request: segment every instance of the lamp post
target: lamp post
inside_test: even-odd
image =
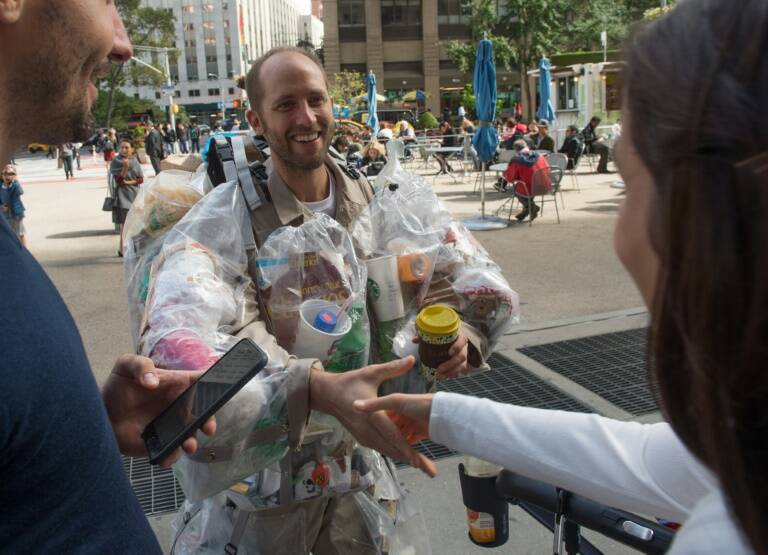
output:
[[[171,78],[168,52],[173,49],[167,48],[143,46],[133,46],[134,51],[153,52],[162,54],[164,71],[134,56],[131,60],[165,77],[166,81],[165,86],[168,94],[169,110],[169,119],[172,129],[175,129],[174,99],[174,85]]]

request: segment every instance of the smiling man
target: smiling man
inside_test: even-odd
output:
[[[200,373],[179,374],[155,369],[150,360],[130,355],[121,357],[100,396],[77,330],[65,304],[43,270],[15,236],[3,217],[0,221],[0,345],[0,553],[154,554],[161,551],[126,478],[117,448],[137,457],[145,452],[138,432]],[[93,83],[113,61],[122,62],[132,57],[132,48],[114,3],[108,0],[0,0],[0,147],[0,161],[7,161],[15,149],[35,140],[52,144],[88,138],[92,125],[91,107],[98,93]],[[195,451],[190,441],[184,448]]]

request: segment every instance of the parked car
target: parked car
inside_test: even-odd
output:
[[[38,143],[30,143],[27,147],[27,148],[30,153],[42,152],[46,152],[50,149],[48,144]]]

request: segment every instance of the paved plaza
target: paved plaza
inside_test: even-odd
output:
[[[500,345],[501,352],[523,368],[600,413],[622,419],[632,416],[588,390],[553,372],[519,352],[519,347],[642,327],[647,321],[640,297],[613,253],[612,236],[622,192],[610,186],[619,175],[597,175],[586,172],[579,174],[580,192],[572,189],[569,177],[564,178],[564,208],[560,210],[561,224],[557,223],[551,203],[532,227],[517,223],[506,229],[474,234],[498,263],[522,301],[522,322]],[[116,255],[118,240],[108,214],[100,210],[106,191],[106,170],[102,160],[83,155],[83,171],[76,171],[74,181],[65,181],[64,172],[42,154],[18,156],[19,181],[24,186],[29,248],[51,276],[75,317],[97,380],[103,381],[118,355],[132,350],[121,261]],[[506,547],[490,550],[475,548],[466,540],[466,527],[456,471],[457,457],[439,461],[441,475],[431,482],[412,469],[401,471],[402,480],[422,501],[434,554],[515,553],[551,553],[551,536],[520,511],[512,510],[511,539]],[[481,197],[473,191],[475,175],[459,176],[458,183],[443,175],[434,182],[435,191],[457,219],[479,215]],[[486,211],[491,214],[507,197],[492,189],[493,174],[488,173]],[[150,518],[164,547],[169,545],[168,516]],[[413,166],[416,172],[431,176],[437,168],[418,165]],[[611,553],[628,552],[602,540],[601,547]],[[649,421],[659,418],[656,413],[642,416]],[[147,177],[153,174],[151,167],[144,166]]]

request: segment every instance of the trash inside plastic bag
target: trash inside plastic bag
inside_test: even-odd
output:
[[[458,311],[464,323],[473,326],[487,337],[492,347],[516,320],[519,308],[519,299],[488,254],[463,225],[453,220],[432,189],[421,177],[405,171],[395,162],[381,178],[381,187],[368,207],[363,210],[351,228],[352,238],[369,267],[368,293],[373,309],[372,332],[384,360],[413,352],[407,345],[407,335],[411,333],[416,315],[424,306],[444,303]],[[425,278],[426,287],[414,293],[406,278],[410,274],[401,270],[409,265],[408,258],[429,263]],[[387,384],[388,390],[420,391],[418,380],[409,374],[394,384]],[[389,310],[376,311],[378,298]],[[397,260],[385,264],[387,257]]]
[[[327,371],[343,371],[360,368],[368,363],[370,339],[365,300],[366,266],[357,258],[349,233],[336,221],[324,214],[319,214],[299,227],[282,227],[270,235],[260,249],[257,262],[260,274],[258,285],[272,331],[281,347],[299,357],[321,359]]]
[[[210,189],[210,184],[204,171],[193,173],[177,171],[165,171],[142,185],[127,217],[123,232],[125,237],[124,258],[125,279],[128,291],[129,309],[132,324],[131,329],[135,346],[139,340],[141,322],[143,317],[149,285],[151,266],[160,249],[165,235]]]

